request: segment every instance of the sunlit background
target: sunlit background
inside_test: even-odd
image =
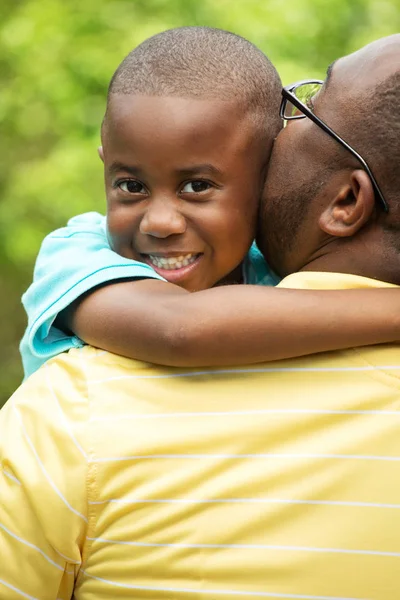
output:
[[[107,85],[117,65],[132,48],[146,38],[168,28],[185,25],[207,25],[227,29],[242,35],[260,47],[276,65],[285,84],[303,77],[323,77],[327,67],[335,58],[348,53],[377,38],[400,31],[400,10],[397,0],[262,0],[0,0],[0,190],[0,291],[1,295],[0,406],[20,383],[23,376],[17,347],[26,322],[19,298],[31,279],[34,260],[43,236],[75,214],[91,210],[104,211],[102,167],[96,150],[99,144],[99,126],[103,115]]]

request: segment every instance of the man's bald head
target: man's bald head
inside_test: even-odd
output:
[[[398,167],[400,159],[400,34],[395,34],[372,43],[339,61],[337,67],[341,88],[340,100],[342,111],[338,117],[338,126],[343,136],[369,163],[387,201],[390,206],[390,212],[395,216],[400,228],[400,171]],[[387,221],[393,221],[394,216]]]

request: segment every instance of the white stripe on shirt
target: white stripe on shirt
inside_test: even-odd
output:
[[[212,454],[205,453],[201,454],[166,454],[140,455],[109,457],[100,457],[89,459],[89,463],[119,462],[124,461],[169,459],[225,459],[269,459],[273,458],[286,459],[299,459],[306,458],[325,459],[348,460],[384,461],[393,462],[400,462],[400,456],[358,455],[330,454],[304,453],[284,453],[236,454]]]
[[[51,478],[44,466],[29,436],[24,425],[22,418],[14,404],[12,404],[12,408],[17,416],[26,439],[45,477],[49,484],[69,510],[85,521],[87,524],[88,519],[82,514],[78,511],[72,507],[68,501],[57,487]]]
[[[0,584],[1,584],[17,593],[18,594],[29,600],[40,600],[39,598],[35,597],[32,596],[26,593],[12,585],[1,579],[0,580]]]
[[[185,504],[189,505],[194,504],[271,504],[294,505],[309,505],[338,506],[364,508],[400,509],[400,504],[390,503],[378,503],[355,501],[341,501],[315,500],[264,498],[228,498],[206,499],[181,498],[163,499],[117,499],[112,499],[96,501],[89,501],[88,505],[121,504]]]
[[[234,590],[210,589],[198,588],[200,589],[164,587],[144,586],[123,584],[92,575],[83,569],[82,572],[88,577],[112,586],[146,591],[167,592],[181,593],[204,594],[222,595],[243,596],[263,597],[272,598],[278,598],[290,600],[366,600],[368,599],[344,597],[321,596],[298,594],[288,594],[272,592]]]
[[[235,549],[244,549],[267,550],[297,552],[324,553],[359,555],[382,556],[389,557],[400,557],[400,552],[383,551],[375,550],[346,549],[340,548],[332,548],[280,545],[256,544],[232,544],[184,543],[152,543],[110,540],[102,538],[97,538],[87,537],[87,541],[96,541],[101,543],[132,546],[143,548],[166,547],[192,549],[220,549],[224,548]]]
[[[7,533],[12,537],[21,543],[29,547],[37,552],[42,555],[44,559],[61,571],[64,572],[65,568],[54,561],[37,546],[25,540],[16,534],[11,531],[6,527],[0,523],[0,529],[4,530]]]
[[[400,410],[339,410],[309,409],[306,408],[302,409],[266,409],[222,411],[189,412],[151,413],[153,414],[137,413],[133,413],[105,416],[94,416],[89,419],[90,422],[105,422],[127,420],[145,420],[189,418],[194,417],[210,417],[253,416],[266,414],[289,415],[293,414],[298,415],[308,415],[312,414],[319,415],[364,415],[387,416],[400,416]]]
[[[72,430],[66,418],[52,384],[50,380],[49,372],[50,366],[46,362],[45,367],[46,371],[45,372],[46,381],[51,395],[54,399],[60,413],[62,421],[67,432],[74,444],[85,459],[87,459],[87,455],[85,451],[84,451],[82,447],[76,439]]]
[[[380,366],[368,365],[360,367],[296,367],[286,368],[282,367],[237,369],[226,369],[199,371],[176,373],[170,373],[155,375],[123,375],[106,378],[89,380],[87,384],[101,384],[109,381],[124,380],[161,379],[185,378],[190,377],[207,376],[209,379],[216,375],[232,375],[263,373],[317,373],[340,372],[378,372],[383,371],[400,370],[400,365],[384,365]]]

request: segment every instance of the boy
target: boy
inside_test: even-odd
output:
[[[55,354],[86,342],[130,357],[176,366],[237,364],[276,359],[345,347],[395,340],[399,298],[394,290],[318,292],[243,286],[217,287],[226,284],[248,283],[274,285],[278,281],[254,247],[246,257],[254,236],[258,205],[272,144],[281,126],[279,115],[280,79],[270,62],[254,45],[231,33],[202,27],[169,30],[145,41],[121,63],[110,83],[100,154],[104,164],[107,201],[107,233],[102,218],[94,214],[72,221],[70,225],[47,238],[41,252],[33,284],[23,299],[30,319],[21,347],[26,375]],[[117,280],[119,285],[103,285]]]

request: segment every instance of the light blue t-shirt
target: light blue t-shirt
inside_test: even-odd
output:
[[[83,346],[84,342],[76,336],[68,335],[53,325],[58,314],[86,292],[101,284],[120,279],[136,279],[151,278],[163,280],[149,265],[122,257],[111,249],[108,242],[105,216],[92,212],[75,217],[69,221],[66,227],[56,230],[44,239],[35,266],[33,282],[21,299],[28,316],[28,325],[20,345],[20,351],[26,378],[51,357],[75,347]],[[269,268],[254,243],[243,263],[244,282],[248,284],[273,286],[280,282],[278,278]]]

